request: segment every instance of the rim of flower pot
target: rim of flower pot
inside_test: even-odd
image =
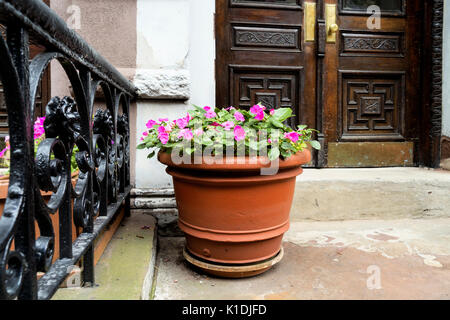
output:
[[[224,157],[222,163],[214,163],[214,157],[209,157],[193,158],[195,163],[185,163],[177,164],[172,161],[171,154],[160,150],[158,154],[158,160],[162,163],[170,167],[195,170],[229,171],[249,171],[258,170],[271,167],[272,163],[269,161],[268,157],[260,156],[253,158],[247,157]],[[299,152],[284,160],[279,159],[278,167],[281,169],[287,169],[301,166],[310,162],[312,158],[311,152],[308,148],[300,152]]]

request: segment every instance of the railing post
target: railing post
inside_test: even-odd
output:
[[[95,285],[95,273],[94,266],[95,268],[94,253],[94,245],[91,244],[83,257],[82,264],[83,262],[83,270],[82,275],[84,286],[91,287]],[[92,121],[91,117],[93,108],[93,100],[90,99],[91,95],[96,93],[91,91],[96,89],[91,87],[91,74],[88,69],[82,68],[80,71],[80,77],[85,94],[85,98],[87,102],[87,106],[89,117],[89,123],[90,125]],[[93,233],[94,229],[93,216],[93,208],[91,204],[89,207],[89,221],[87,227],[83,231],[87,233]],[[84,137],[89,143],[89,152],[91,156],[96,147],[91,144],[93,135],[91,124],[89,127],[89,131],[84,133]],[[89,175],[87,197],[92,204],[94,203],[93,194],[93,175],[91,171]]]
[[[25,182],[25,190],[23,190],[25,197],[25,207],[23,212],[19,215],[17,227],[14,240],[16,250],[22,253],[25,257],[27,264],[24,272],[23,285],[18,297],[19,299],[26,300],[37,299],[37,281],[36,270],[35,247],[34,203],[34,178],[33,174],[34,160],[34,150],[33,127],[32,123],[33,115],[31,114],[29,76],[29,44],[28,33],[25,29],[17,25],[11,24],[7,26],[7,41],[10,52],[18,74],[25,106],[25,112],[24,117],[26,121],[26,145],[24,157],[27,163],[25,172],[20,173],[24,175]],[[10,125],[10,129],[14,131],[14,123]]]

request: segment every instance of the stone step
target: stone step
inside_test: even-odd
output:
[[[419,168],[371,168],[369,169],[305,169],[303,174],[298,176],[291,214],[292,222],[305,220],[324,221],[370,219],[434,218],[450,217],[450,171]],[[157,218],[160,235],[173,236],[180,235],[176,225],[177,212],[173,189],[134,189],[132,207],[138,211],[150,214]]]
[[[133,212],[130,217],[124,219],[99,261],[95,269],[96,286],[89,288],[80,287],[59,289],[54,296],[52,300],[149,300],[151,296],[155,266],[157,243],[156,221],[152,216],[140,213]]]
[[[291,221],[313,220],[318,221],[325,221],[371,219],[435,218],[450,217],[450,171],[419,168],[377,168],[375,169],[305,169],[303,174],[297,178],[297,182],[291,214]]]

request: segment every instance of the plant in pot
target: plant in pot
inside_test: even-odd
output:
[[[294,129],[285,124],[293,116],[291,108],[284,108],[268,110],[259,103],[248,110],[239,110],[232,107],[224,109],[194,106],[185,117],[171,121],[167,119],[149,120],[146,125],[148,130],[143,133],[138,149],[150,149],[149,159],[158,152],[158,160],[167,166],[166,172],[172,176],[179,215],[178,225],[186,236],[185,259],[211,274],[227,277],[244,277],[262,273],[281,260],[283,253],[281,244],[283,235],[289,228],[289,216],[295,187],[296,177],[302,173],[302,165],[311,161],[310,147],[320,150],[320,144],[312,138],[316,131],[301,125]]]
[[[1,171],[0,174],[0,218],[2,215],[4,206],[7,198],[8,192],[9,180],[10,154],[9,135],[4,138],[5,147],[0,152]],[[45,131],[44,127],[45,117],[38,117],[34,124],[34,150],[36,155],[39,146],[45,139]],[[79,149],[75,146],[73,150],[73,154],[71,160],[71,171],[72,183],[75,187],[79,172],[75,156]],[[49,216],[51,218],[56,237],[59,237],[59,219],[58,215],[54,214]],[[49,202],[52,192],[40,191],[44,201]],[[59,244],[56,240],[53,261],[57,259],[59,255]],[[72,229],[72,238],[75,239],[80,231],[73,224]],[[35,237],[39,238],[39,229],[36,224],[37,236]]]

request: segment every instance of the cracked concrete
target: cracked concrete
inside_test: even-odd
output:
[[[161,238],[158,265],[155,299],[303,299],[450,299],[450,219],[403,219],[401,220],[374,220],[311,222],[293,222],[284,239],[285,257],[280,263],[264,274],[252,278],[233,280],[224,279],[203,275],[192,268],[184,261],[181,251],[184,245],[184,238]]]

